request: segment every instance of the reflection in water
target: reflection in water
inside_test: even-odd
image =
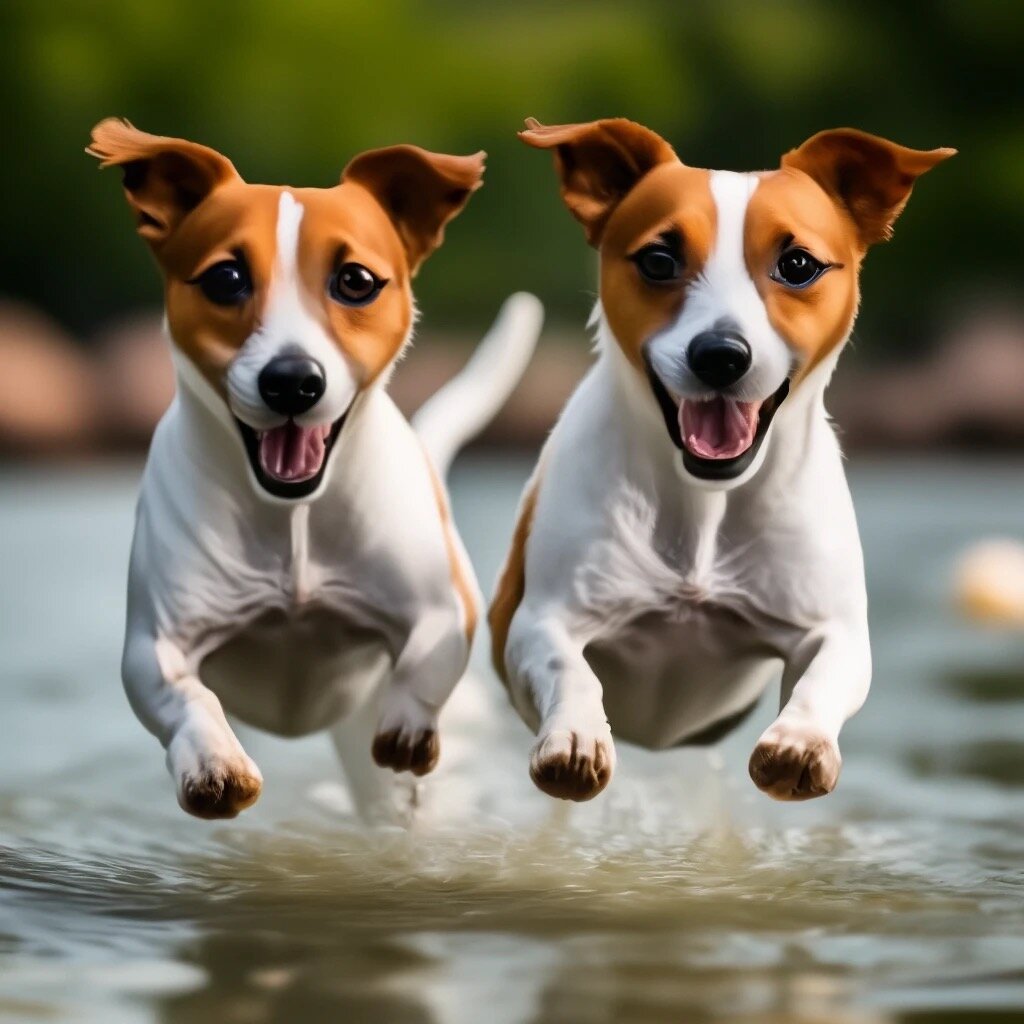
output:
[[[920,775],[938,777],[966,777],[979,779],[1003,786],[1024,786],[1024,773],[1021,769],[1024,764],[1024,740],[1009,740],[989,741],[979,740],[939,750],[928,748],[910,755],[911,765]]]
[[[0,561],[19,590],[0,626],[4,737],[0,761],[0,1019],[123,1022],[337,1021],[520,1024],[729,1021],[756,1024],[967,1024],[1024,1021],[1024,697],[1021,639],[975,632],[949,615],[943,553],[959,550],[969,529],[998,531],[1024,504],[1024,474],[995,471],[984,487],[961,466],[962,486],[949,488],[950,468],[861,468],[853,477],[870,573],[878,682],[867,707],[844,735],[845,769],[839,790],[825,801],[785,808],[760,797],[745,777],[746,755],[771,711],[770,700],[718,751],[651,754],[625,749],[613,788],[594,804],[569,809],[535,794],[525,774],[529,738],[480,662],[444,725],[443,772],[427,801],[428,820],[410,832],[363,829],[353,822],[328,743],[244,737],[268,782],[255,810],[230,824],[208,826],[179,813],[156,746],[131,717],[116,682],[124,550],[133,484],[130,478],[17,479],[0,500]],[[456,482],[456,509],[484,579],[493,574],[521,476],[478,463]],[[65,623],[61,644],[53,643],[52,622]]]
[[[269,934],[207,936],[182,951],[183,958],[204,970],[208,982],[201,990],[170,996],[161,1002],[159,1019],[169,1024],[198,1024],[229,1021],[314,1021],[331,1019],[359,1024],[377,1024],[386,1021],[433,1024],[437,1019],[420,992],[430,973],[431,961],[392,943],[365,943],[351,937],[325,947],[312,945],[306,936],[277,930]]]
[[[948,942],[975,959],[994,931],[1019,928],[1019,906],[995,885],[942,885],[925,835],[912,839],[899,828],[824,827],[808,830],[684,833],[626,834],[614,818],[580,826],[542,821],[533,827],[476,834],[435,830],[416,836],[307,822],[289,835],[227,830],[197,853],[183,845],[148,853],[146,862],[82,856],[63,864],[43,849],[8,850],[2,869],[7,908],[26,946],[81,959],[91,945],[95,971],[107,987],[132,996],[135,986],[105,970],[125,953],[193,969],[153,999],[163,1021],[341,1020],[458,1022],[478,1019],[483,1006],[492,1022],[709,1021],[728,1011],[730,1020],[872,1022],[900,1019],[856,1006],[865,973],[881,988],[898,989],[935,977],[934,956],[945,956],[946,981],[1017,987],[1013,976],[991,977],[999,958],[1019,954],[1019,939],[1004,951],[992,946],[987,967],[957,962]],[[989,904],[989,922],[978,919],[982,899]]]
[[[965,700],[985,703],[1024,702],[1024,664],[1008,670],[1004,669],[976,670],[965,669],[948,675],[946,679],[946,688],[954,695]]]

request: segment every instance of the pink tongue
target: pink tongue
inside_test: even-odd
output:
[[[280,482],[302,482],[315,476],[322,466],[326,451],[326,441],[330,431],[330,425],[311,427],[303,427],[290,420],[284,424],[259,434],[259,458],[262,471]]]
[[[684,445],[692,454],[705,459],[724,459],[733,458],[745,452],[753,443],[761,402],[743,402],[719,396],[707,401],[683,400],[680,407],[679,426]]]

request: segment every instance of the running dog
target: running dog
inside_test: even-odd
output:
[[[823,405],[823,393],[855,318],[860,264],[869,246],[887,238],[918,177],[955,153],[949,148],[920,152],[849,128],[822,132],[782,157],[778,170],[747,174],[691,168],[655,132],[622,118],[546,127],[530,119],[520,138],[533,147],[553,150],[563,199],[600,255],[600,296],[595,312],[598,359],[565,408],[523,496],[513,543],[490,610],[494,662],[520,715],[537,734],[529,768],[536,786],[554,797],[586,801],[605,789],[616,765],[613,735],[650,749],[715,742],[743,720],[781,669],[781,712],[757,743],[748,766],[755,785],[778,800],[803,800],[831,792],[840,772],[839,731],[867,697],[871,668],[862,554],[839,447]]]
[[[164,276],[166,315],[179,388],[155,434],[143,478],[130,564],[123,682],[136,716],[162,742],[181,808],[202,818],[230,818],[256,801],[262,787],[261,772],[242,747],[225,714],[285,737],[330,729],[357,806],[369,816],[402,814],[408,791],[386,769],[423,775],[439,760],[438,714],[465,669],[479,608],[478,585],[450,516],[443,478],[457,448],[487,422],[519,379],[540,328],[540,305],[531,295],[514,296],[465,371],[430,401],[410,427],[384,391],[391,369],[409,342],[416,314],[410,281],[426,257],[442,242],[444,227],[481,183],[484,153],[463,157],[434,154],[407,144],[356,155],[334,188],[293,188],[245,183],[226,156],[194,142],[150,135],[114,118],[96,125],[87,153],[123,170],[125,196]]]

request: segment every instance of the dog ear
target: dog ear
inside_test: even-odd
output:
[[[482,151],[470,156],[456,156],[433,153],[411,145],[399,145],[366,152],[355,157],[344,170],[341,181],[356,183],[369,191],[383,208],[394,225],[405,247],[412,276],[422,263],[443,241],[445,225],[461,211],[474,191],[481,186],[486,154]]]
[[[157,136],[138,130],[125,120],[109,118],[96,125],[92,132],[92,142],[85,152],[101,160],[101,168],[117,165],[123,167],[123,184],[128,202],[136,213],[139,234],[153,246],[158,246],[167,239],[185,216],[219,185],[239,178],[230,160],[214,150],[186,140]]]
[[[856,224],[861,241],[865,247],[891,237],[893,224],[905,206],[917,178],[956,153],[956,149],[944,148],[922,151],[907,148],[882,138],[852,129],[836,129],[818,133],[782,158],[781,167],[795,168],[807,174],[846,209]]]
[[[555,150],[556,169],[561,181],[561,194],[566,205],[575,218],[582,223],[589,245],[598,246],[607,221],[618,204],[643,176],[659,164],[678,161],[673,148],[656,133],[636,123],[623,118],[605,119],[588,123],[547,127],[532,118],[526,118],[526,130],[518,133],[521,140],[536,148]]]

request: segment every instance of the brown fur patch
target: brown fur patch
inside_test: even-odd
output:
[[[370,193],[358,185],[345,183],[330,189],[298,188],[290,190],[304,209],[299,236],[299,268],[310,307],[355,367],[362,386],[373,382],[395,358],[409,334],[412,321],[411,273],[402,242],[388,217]],[[326,284],[337,268],[345,262],[359,262],[388,283],[371,304],[357,308],[331,300]]]
[[[372,755],[375,761],[380,767],[389,768],[396,772],[409,771],[418,776],[426,775],[436,767],[440,754],[440,744],[436,731],[428,730],[416,736],[411,736],[399,730],[392,730],[386,733],[375,736],[372,745]]]
[[[281,187],[249,185],[239,181],[224,186],[193,211],[156,254],[164,275],[166,312],[172,340],[220,394],[225,395],[225,375],[232,360],[258,324],[270,290],[276,256],[276,229]],[[208,300],[197,285],[188,282],[216,263],[236,257],[241,252],[252,276],[254,291],[252,299],[240,306],[220,306]]]
[[[246,338],[257,329],[273,285],[276,260],[278,208],[283,187],[245,184],[226,157],[195,142],[147,134],[113,118],[96,125],[88,152],[107,165],[124,167],[126,196],[139,217],[139,231],[151,245],[164,276],[166,308],[173,341],[224,398],[226,370]],[[410,279],[421,262],[442,240],[445,224],[456,215],[482,181],[483,153],[465,157],[435,154],[409,145],[364,153],[352,160],[340,185],[326,189],[289,189],[304,209],[299,235],[298,265],[306,304],[351,363],[361,386],[368,386],[391,364],[409,335],[413,313]],[[245,260],[253,281],[253,297],[238,306],[219,306],[205,298],[193,278],[217,262],[239,256]],[[387,283],[371,304],[355,308],[331,300],[328,284],[340,264],[351,261],[365,265]]]
[[[542,742],[531,758],[530,771],[531,779],[540,790],[554,798],[583,802],[593,799],[605,789],[612,777],[612,764],[603,743],[598,741],[591,750],[582,749],[579,738],[575,732],[568,735],[568,743],[551,741],[565,741],[565,734],[552,736]]]
[[[864,247],[889,238],[895,221],[906,205],[917,177],[956,154],[956,150],[948,148],[919,151],[855,129],[841,128],[820,132],[782,157],[782,167],[800,170],[816,181],[848,214],[855,225]]]
[[[197,775],[184,779],[182,784],[181,799],[184,809],[195,816],[205,819],[218,819],[233,818],[257,801],[262,788],[261,780],[243,771],[203,766]]]
[[[802,376],[806,374],[840,344],[850,331],[858,303],[858,273],[864,253],[853,222],[813,180],[796,170],[784,169],[763,175],[747,206],[744,234],[745,261],[751,277],[763,301],[772,326],[800,358]],[[797,291],[773,280],[770,275],[784,247],[802,247],[822,262],[835,265],[812,285]]]
[[[601,245],[600,290],[603,311],[613,334],[629,360],[638,368],[642,368],[641,350],[646,341],[673,321],[684,303],[687,285],[700,273],[713,248],[718,215],[710,188],[709,171],[691,168],[677,162],[659,166],[644,177],[622,202],[609,220]],[[666,232],[675,232],[681,239],[684,272],[681,281],[660,286],[644,281],[630,256]]]
[[[473,192],[481,186],[486,154],[482,151],[467,157],[433,153],[411,145],[400,145],[366,152],[354,158],[344,171],[342,183],[354,183],[369,191],[394,224],[406,250],[411,274],[415,274],[424,259],[442,243],[445,225],[461,211]]]
[[[660,164],[678,162],[673,149],[667,142],[650,129],[624,118],[611,118],[587,123],[545,126],[532,118],[526,118],[526,130],[519,133],[519,138],[532,147],[554,150],[556,172],[560,177],[562,198],[572,215],[583,225],[588,242],[595,247],[600,243],[607,222],[618,204],[642,177]]]
[[[492,661],[499,677],[506,682],[505,651],[511,621],[525,594],[525,551],[535,512],[540,483],[540,473],[535,473],[526,488],[521,500],[511,545],[498,581],[488,614],[492,645]]]
[[[157,255],[165,274],[166,312],[174,341],[223,395],[223,379],[230,361],[258,324],[273,288],[277,257],[277,225],[282,187],[238,183],[222,187],[190,216]],[[401,241],[386,215],[366,190],[350,184],[327,189],[288,189],[303,208],[298,245],[298,267],[307,306],[353,365],[360,386],[368,386],[394,359],[410,332],[412,309],[409,271]],[[190,280],[205,268],[241,253],[253,278],[254,296],[241,306],[216,306]],[[327,283],[339,265],[348,261],[360,262],[388,283],[370,306],[352,307],[331,300]]]
[[[470,584],[458,546],[448,498],[443,485],[429,457],[424,452],[442,524],[453,585],[464,610],[467,643],[471,645],[478,621],[478,611],[473,588]]]
[[[156,249],[170,236],[187,214],[217,188],[231,181],[240,180],[231,162],[215,150],[190,141],[154,135],[138,130],[126,120],[109,117],[95,126],[87,153],[101,161],[101,167],[119,166],[123,168],[123,182],[128,203],[136,213],[139,233]]]
[[[955,153],[952,149],[917,151],[850,128],[821,132],[782,157],[781,170],[764,174],[748,208],[745,227],[746,262],[774,327],[800,357],[804,375],[823,360],[848,334],[858,305],[858,268],[868,245],[890,236],[892,224],[904,207],[917,177]],[[625,119],[606,119],[585,124],[544,126],[530,119],[520,137],[533,147],[553,149],[564,201],[574,216],[584,224],[589,242],[600,248],[601,304],[611,331],[633,365],[642,370],[642,344],[677,317],[685,301],[686,286],[705,264],[715,241],[717,211],[710,190],[710,172],[684,166],[658,134]],[[645,283],[628,257],[667,229],[681,236],[685,260],[684,280],[666,287]],[[773,281],[769,276],[787,238],[836,266],[810,287],[795,291]]]
[[[825,737],[796,735],[761,739],[753,752],[748,765],[751,779],[763,792],[780,801],[802,801],[826,795],[836,787],[841,769],[841,759],[838,748],[831,739]]]

